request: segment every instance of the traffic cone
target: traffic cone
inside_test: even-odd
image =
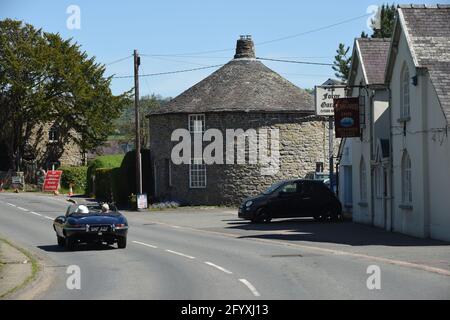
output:
[[[71,183],[69,186],[69,191],[68,195],[69,197],[73,196],[73,192],[72,185]]]

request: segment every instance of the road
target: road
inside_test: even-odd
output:
[[[248,237],[230,237],[218,232],[202,232],[188,228],[181,228],[167,224],[155,223],[145,218],[146,213],[127,214],[130,227],[127,249],[119,249],[109,246],[84,246],[70,253],[56,245],[56,238],[52,226],[52,219],[66,211],[67,203],[60,197],[50,197],[32,193],[22,194],[0,193],[0,234],[44,258],[46,269],[53,271],[54,278],[49,288],[35,297],[41,299],[284,299],[450,299],[450,276],[402,266],[368,258],[354,257],[336,253],[286,245],[279,241],[261,241]],[[68,276],[66,270],[69,265],[79,265],[81,273],[81,289],[68,290],[66,283]],[[381,271],[381,289],[369,290],[366,283],[369,276],[366,269],[371,265],[377,265]]]

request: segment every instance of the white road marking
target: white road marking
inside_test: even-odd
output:
[[[255,288],[248,280],[244,279],[239,279],[239,281],[240,281],[248,287],[251,292],[252,292],[254,296],[260,296],[260,294]]]
[[[45,218],[50,220],[54,220],[55,219],[49,216],[42,216]]]
[[[205,264],[209,265],[218,269],[228,274],[232,274],[232,272],[222,267],[210,262],[206,261],[205,260]]]
[[[152,245],[137,241],[131,241],[134,243],[149,247],[154,248],[159,248],[156,246]]]
[[[30,213],[38,216],[42,216],[42,215],[33,211],[30,211]]]
[[[185,257],[191,259],[195,259],[195,257],[191,256],[185,254],[170,250],[166,249],[165,251],[171,253]]]
[[[16,207],[16,205],[11,203],[6,203],[11,206]]]
[[[18,208],[19,210],[28,212],[30,210],[17,206],[17,210]]]

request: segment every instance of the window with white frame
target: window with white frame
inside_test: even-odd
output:
[[[205,115],[203,114],[190,114],[189,117],[189,132],[192,133],[203,133],[205,130]]]
[[[367,182],[366,171],[366,167],[363,156],[360,161],[360,198],[361,202],[366,202],[367,200]]]
[[[203,161],[203,159],[193,159],[192,158],[191,163],[189,166],[189,180],[190,188],[206,188],[206,165]]]
[[[410,89],[409,91],[410,81],[409,72],[407,67],[408,66],[404,65],[401,75],[401,82],[400,111],[400,117],[404,119],[410,117]]]
[[[412,188],[411,167],[411,160],[409,155],[407,151],[405,150],[403,154],[401,166],[402,178],[402,201],[404,204],[408,204],[412,203]]]

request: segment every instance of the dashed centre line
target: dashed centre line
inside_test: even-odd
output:
[[[30,210],[17,206],[16,207],[16,208],[22,211],[28,212]]]
[[[244,279],[239,279],[240,283],[241,282],[248,287],[248,289],[252,292],[254,296],[260,296],[260,294],[256,289],[248,280]]]
[[[220,270],[228,274],[232,274],[232,272],[226,269],[211,262],[205,261],[205,264],[209,265],[218,269],[219,270]]]
[[[195,257],[191,256],[175,251],[167,249],[164,251],[171,253],[181,256],[191,259],[195,259]]]
[[[8,202],[7,204],[11,206],[16,207],[16,205]]]
[[[154,248],[159,248],[156,246],[152,245],[137,241],[131,241],[134,243],[149,247]]]
[[[42,216],[42,215],[36,212],[32,211],[30,211],[30,213],[38,216]]]

